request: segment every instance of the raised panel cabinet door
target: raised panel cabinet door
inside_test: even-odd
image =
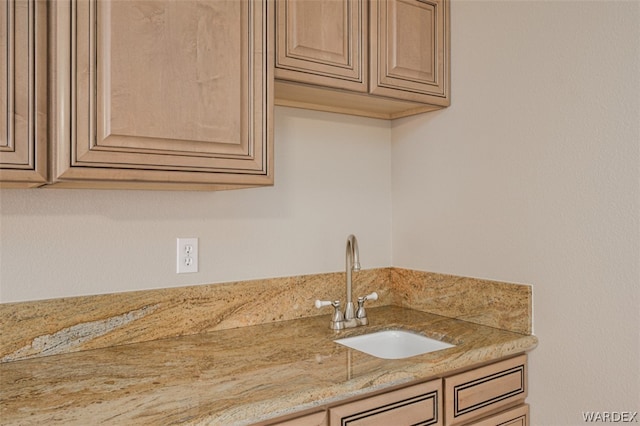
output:
[[[367,64],[368,60],[367,21],[368,2],[364,0],[276,0],[276,78],[280,79],[362,92],[367,92]]]
[[[449,102],[449,0],[375,0],[371,2],[370,21],[371,59],[370,75],[371,93],[378,95],[418,102],[423,102],[435,105],[448,106]]]
[[[46,17],[47,3],[41,0],[1,0],[0,6],[0,187],[40,186],[47,181],[47,88],[46,84],[47,66],[47,21]]]
[[[519,406],[492,416],[472,423],[473,426],[529,426],[530,422],[529,417],[529,407],[528,403],[523,405]]]
[[[106,181],[197,184],[262,185],[272,183],[272,60],[273,14],[271,2],[264,0],[72,0],[61,0],[56,3],[56,116],[58,147],[56,179],[60,181]]]
[[[528,393],[527,380],[527,359],[525,354],[516,357],[458,374],[444,379],[445,405],[445,424],[449,426],[467,423],[474,419],[484,417],[508,407],[523,403]]]
[[[329,410],[330,426],[379,426],[442,425],[442,383],[440,379],[415,385],[339,406]]]

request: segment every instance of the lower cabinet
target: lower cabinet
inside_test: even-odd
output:
[[[327,409],[287,420],[275,420],[266,424],[285,426],[399,426],[419,425],[454,426],[460,425],[489,426],[529,426],[529,406],[524,403],[527,393],[527,359],[525,354],[446,377],[408,386],[403,388],[345,403],[328,407]]]
[[[329,425],[370,426],[383,426],[394,425],[398,426],[423,425],[442,425],[442,385],[441,380],[434,380],[429,382],[419,384],[349,403],[329,409]]]
[[[528,392],[527,381],[527,363],[526,354],[515,357],[444,378],[445,410],[445,425],[450,426],[472,424],[490,425],[503,423],[487,418],[491,414],[499,412],[507,408],[523,404]],[[477,423],[473,423],[479,419],[484,419]],[[528,409],[525,417],[528,418]]]
[[[528,404],[524,404],[497,414],[491,416],[471,423],[474,426],[529,426],[529,408]]]

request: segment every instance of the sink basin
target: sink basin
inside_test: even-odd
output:
[[[449,348],[454,347],[454,345],[434,339],[429,338],[415,333],[402,330],[386,330],[353,337],[344,338],[335,340],[334,342],[368,354],[379,358],[388,359],[401,359]]]

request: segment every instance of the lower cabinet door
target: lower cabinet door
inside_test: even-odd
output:
[[[445,424],[449,426],[467,424],[476,419],[482,418],[512,406],[524,403],[527,393],[527,369],[526,354],[444,378],[445,406]]]
[[[329,411],[330,426],[377,426],[442,425],[442,385],[441,380],[436,380],[422,383],[332,408]]]
[[[484,419],[472,423],[473,426],[529,426],[529,407],[527,403]]]

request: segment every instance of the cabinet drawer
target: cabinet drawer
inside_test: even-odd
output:
[[[527,395],[527,379],[526,354],[517,357],[449,377],[444,379],[445,405],[445,425],[456,425],[488,414],[523,401]]]
[[[442,384],[439,379],[429,382],[416,385],[346,404],[330,409],[330,425],[369,426],[386,426],[390,425],[399,426],[419,425],[423,426],[432,425],[442,425],[442,402],[441,398],[442,390]]]
[[[529,426],[529,406],[525,404],[489,417],[473,423],[473,426]]]

